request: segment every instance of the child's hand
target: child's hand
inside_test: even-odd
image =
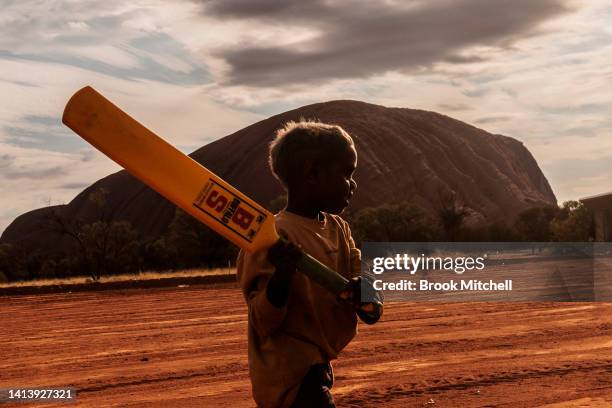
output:
[[[341,300],[346,301],[352,304],[353,306],[358,307],[361,303],[361,276],[350,279],[344,291],[341,292],[338,296]]]
[[[381,295],[376,291],[375,291],[368,280],[363,281],[361,276],[350,279],[348,284],[345,290],[338,295],[339,299],[346,301],[352,304],[361,320],[368,324],[373,324],[377,322],[382,315],[383,309]],[[362,283],[365,287],[366,291],[366,298],[375,300],[373,301],[362,302],[361,289],[362,291]]]
[[[276,270],[286,274],[293,274],[297,268],[296,264],[302,255],[301,249],[296,245],[284,238],[280,238],[273,246],[269,248],[267,256],[268,261],[274,266]]]

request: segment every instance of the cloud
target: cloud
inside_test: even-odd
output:
[[[152,80],[180,85],[188,85],[203,84],[209,82],[209,76],[203,68],[193,67],[185,72],[184,64],[179,70],[169,68],[160,62],[161,58],[134,50],[103,46],[82,52],[84,54],[93,52],[100,56],[108,56],[102,60],[90,58],[85,55],[68,55],[60,52],[50,55],[35,53],[18,53],[0,50],[0,59],[29,61],[68,65],[111,76],[129,80]],[[181,61],[174,57],[173,61]],[[121,62],[122,59],[129,62]]]
[[[30,148],[36,148],[49,151],[64,152],[76,152],[89,146],[79,138],[75,137],[61,122],[59,117],[43,115],[24,115],[18,119],[16,124],[12,125],[5,125],[0,133],[0,137],[5,143],[19,147]],[[2,133],[5,135],[3,138]]]
[[[90,183],[78,182],[74,182],[70,183],[67,183],[59,185],[58,188],[63,189],[73,190],[77,190],[79,191],[83,190],[90,185]]]
[[[589,175],[562,171],[562,163],[612,157],[612,103],[610,61],[612,34],[608,28],[612,10],[608,0],[578,2],[574,0],[510,1],[465,0],[413,1],[289,0],[197,0],[174,2],[159,0],[118,1],[5,0],[0,23],[0,172],[9,171],[18,178],[0,177],[3,209],[0,215],[0,231],[18,214],[51,202],[68,202],[80,188],[118,169],[115,164],[58,124],[66,100],[79,88],[90,83],[149,128],[186,153],[268,116],[307,104],[336,99],[354,99],[389,106],[434,110],[483,127],[489,132],[509,135],[523,141],[534,155],[560,200],[610,190],[611,177],[602,159]]]
[[[0,156],[0,168],[4,173],[4,170],[10,167],[13,163],[15,159],[15,157],[11,155],[7,154],[3,154],[1,155]]]
[[[0,60],[40,62],[73,66],[114,77],[133,80],[151,80],[182,85],[204,84],[211,81],[203,61],[195,60],[185,46],[160,30],[148,31],[132,21],[145,17],[152,19],[154,7],[149,8],[137,4],[126,6],[116,1],[109,1],[102,5],[97,2],[65,2],[51,1],[40,4],[29,0],[4,6],[0,28]],[[56,12],[61,8],[61,13]]]
[[[472,89],[467,89],[462,91],[463,94],[468,97],[473,98],[479,98],[490,92],[490,88],[484,87],[479,86]]]
[[[610,164],[612,161],[612,157],[610,155],[593,159],[576,157],[570,163],[566,160],[553,161],[546,166],[557,175],[556,177],[568,179],[569,178],[587,178],[596,176],[607,173],[611,173]]]
[[[561,160],[553,161],[545,165],[546,169],[550,174],[549,181],[564,193],[562,201],[573,199],[583,198],[612,190],[612,169],[609,167],[612,160],[611,154],[597,159],[591,159],[576,157],[572,160]]]
[[[306,27],[316,33],[310,38],[284,45],[274,43],[266,44],[242,43],[220,49],[214,54],[226,62],[228,69],[224,82],[229,85],[274,86],[303,82],[320,82],[334,79],[353,78],[365,78],[391,71],[412,72],[442,61],[459,64],[486,60],[487,56],[467,52],[471,47],[484,46],[506,48],[516,41],[536,34],[541,24],[570,10],[561,0],[543,0],[535,2],[528,0],[493,2],[486,0],[473,0],[397,3],[365,2],[361,1],[335,2],[318,0],[309,2],[293,1],[208,0],[204,2],[203,13],[209,17],[238,19],[269,26]]]
[[[436,106],[437,110],[439,110],[443,112],[457,112],[464,111],[472,109],[470,106],[464,103],[441,103]]]
[[[0,182],[3,205],[0,209],[0,233],[17,215],[33,209],[52,204],[59,204],[69,202],[85,186],[107,174],[119,169],[116,164],[99,154],[95,155],[88,161],[82,161],[83,151],[71,153],[53,152],[42,149],[32,148],[24,148],[0,142]]]
[[[541,107],[541,112],[549,114],[559,115],[576,114],[590,114],[594,113],[599,114],[604,114],[608,112],[610,108],[608,104],[600,103],[583,103],[575,104],[558,104],[555,106],[545,106]]]
[[[14,80],[15,81],[0,79],[0,82],[3,82],[9,84],[16,85],[22,87],[38,87],[34,83],[26,81],[22,81]]]
[[[14,169],[7,171],[3,174],[3,177],[13,179],[33,179],[37,180],[48,179],[54,179],[60,176],[65,176],[68,172],[68,167],[55,166],[57,167],[44,168],[40,169],[34,168],[20,168]]]
[[[209,1],[205,0],[204,3],[208,14],[219,17],[250,18],[262,18],[268,20],[280,20],[290,18],[300,21],[309,21],[318,17],[331,17],[323,11],[331,11],[333,7],[329,6],[326,1],[320,0],[303,1],[301,0],[287,0],[283,1],[271,0],[261,0],[257,1],[243,0],[217,0]]]
[[[48,167],[44,164],[37,166],[33,166],[19,165],[16,155],[4,154],[0,156],[0,168],[2,171],[0,177],[7,180],[26,179],[34,179],[39,181],[46,179],[54,179],[60,176],[65,176],[68,172],[68,165],[62,165]]]
[[[486,117],[480,118],[475,120],[474,123],[479,124],[487,124],[492,123],[503,122],[513,119],[509,116],[488,116],[490,117]]]

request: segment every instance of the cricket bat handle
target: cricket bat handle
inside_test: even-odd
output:
[[[298,259],[297,266],[300,271],[313,281],[319,284],[334,294],[338,295],[346,290],[349,284],[349,280],[329,268],[311,256],[302,251],[302,256]],[[373,302],[361,303],[356,309],[361,320],[368,324],[374,324],[382,314],[383,308],[382,302],[374,301]],[[378,316],[374,319],[369,319],[364,316]]]
[[[313,281],[317,283],[336,295],[337,295],[344,291],[349,281],[338,273],[330,269],[326,266],[307,253],[303,252],[302,257],[298,260],[297,265],[298,269],[306,275]]]

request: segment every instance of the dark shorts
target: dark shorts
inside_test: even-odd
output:
[[[330,390],[333,384],[333,373],[331,365],[327,363],[312,365],[303,380],[295,400],[290,408],[334,408],[336,407],[332,396]]]

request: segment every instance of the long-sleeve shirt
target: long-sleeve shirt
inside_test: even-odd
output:
[[[275,270],[266,260],[266,250],[253,254],[242,252],[238,255],[237,268],[238,278],[248,306],[248,346],[249,368],[254,399],[260,408],[288,407],[293,401],[303,378],[311,365],[332,361],[356,334],[357,322],[356,313],[350,304],[338,301],[336,297],[301,273],[296,273],[291,281],[287,303],[279,309],[271,304],[266,295],[267,282]],[[276,229],[284,233],[288,239],[324,264],[348,279],[359,276],[361,255],[352,238],[348,224],[339,216],[324,213],[324,219],[320,221],[303,217],[283,210],[275,216]]]

